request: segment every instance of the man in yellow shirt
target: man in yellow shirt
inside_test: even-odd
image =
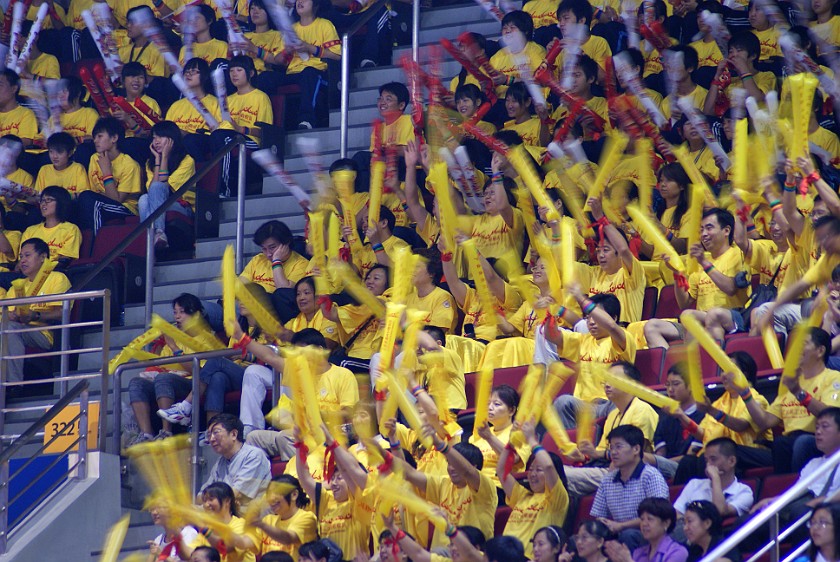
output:
[[[840,406],[840,373],[826,368],[826,364],[832,348],[830,335],[820,328],[811,328],[805,342],[796,377],[783,377],[784,388],[767,410],[761,408],[749,393],[750,389],[742,389],[742,398],[751,416],[762,430],[783,424],[783,434],[775,438],[773,447],[774,467],[777,473],[799,472],[810,459],[821,456],[816,446],[814,435],[816,416],[827,407]]]
[[[585,33],[580,46],[581,53],[588,56],[598,64],[598,82],[603,83],[606,61],[612,54],[609,44],[604,38],[589,33],[594,11],[591,3],[586,0],[563,0],[557,9],[558,26],[563,34],[568,34],[567,26],[577,24],[583,26]],[[563,68],[564,53],[562,51],[557,60],[557,66],[560,72]]]
[[[744,306],[750,281],[746,274],[747,270],[742,251],[733,245],[735,218],[730,212],[719,208],[713,208],[704,212],[701,223],[701,242],[689,249],[691,258],[697,261],[702,270],[688,275],[689,291],[677,284],[675,288],[676,298],[680,307],[703,323],[710,332],[720,339],[726,334],[745,330],[743,319],[738,309]],[[667,320],[653,319],[645,324],[644,331],[649,347],[669,347],[671,341],[682,339],[684,334],[679,324]],[[696,310],[685,310],[695,304]]]
[[[84,228],[91,229],[96,233],[106,221],[117,218],[136,215],[139,196],[141,192],[140,178],[141,173],[139,164],[129,156],[120,152],[117,144],[124,134],[124,128],[120,121],[113,117],[107,117],[99,120],[93,130],[95,153],[91,158],[88,173],[90,184],[90,190],[85,191],[78,197],[80,212],[80,225]]]
[[[15,282],[6,296],[10,299],[64,293],[70,289],[70,282],[64,274],[54,271],[48,275],[42,286],[36,287],[33,282],[44,264],[48,261],[50,252],[48,245],[42,239],[34,238],[23,241],[19,258],[19,267],[25,278],[22,283]],[[25,307],[9,307],[10,318],[9,329],[18,330],[55,323],[61,319],[61,307],[59,302],[35,304]],[[24,356],[26,347],[33,347],[43,350],[49,350],[53,344],[53,335],[49,330],[27,332],[7,333],[2,336],[8,340],[8,355],[13,356]],[[7,363],[7,377],[9,381],[23,381],[24,359],[9,359]]]

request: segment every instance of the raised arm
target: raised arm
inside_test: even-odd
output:
[[[626,240],[618,231],[615,225],[608,223],[604,228],[604,234],[609,242],[615,249],[622,261],[623,267],[630,273],[632,273],[635,259]],[[600,198],[591,197],[588,201],[593,217],[596,221],[601,220],[604,216]]]
[[[705,250],[701,244],[694,244],[690,250],[690,256],[695,259],[718,288],[728,296],[734,296],[739,290],[735,282],[735,278],[726,275],[713,266],[712,262],[705,257]]]
[[[614,343],[622,350],[626,349],[627,341],[627,334],[607,312],[602,307],[595,305],[587,296],[583,294],[578,283],[576,283],[569,288],[569,292],[579,303],[582,311],[586,314],[587,308],[592,308],[588,313],[598,322],[598,324],[606,329]]]
[[[416,224],[418,230],[422,230],[425,225],[425,221],[430,218],[430,214],[420,202],[419,190],[417,182],[416,164],[421,160],[420,150],[416,141],[409,141],[405,148],[404,156],[406,168],[405,183],[405,195],[408,215]]]
[[[303,443],[302,435],[299,428],[294,427],[295,447],[297,451],[295,458],[298,479],[303,489],[309,497],[316,501],[316,482],[312,476],[308,465],[307,458],[308,451]]]
[[[452,447],[442,441],[435,432],[433,439],[435,448],[444,454],[450,466],[461,473],[465,478],[466,482],[473,491],[478,491],[481,480],[481,474],[479,470],[471,464],[459,453]]]
[[[467,285],[460,279],[452,257],[454,253],[455,248],[448,248],[443,235],[438,238],[437,246],[442,256],[441,261],[443,270],[449,290],[459,307],[463,307],[465,303],[468,291]]]
[[[285,364],[284,358],[277,354],[270,348],[249,338],[243,340],[245,335],[242,331],[238,323],[235,322],[233,338],[239,342],[248,341],[246,348],[248,352],[252,353],[255,358],[272,367],[279,372],[283,371]]]
[[[812,182],[820,197],[827,207],[829,211],[833,216],[840,217],[840,197],[836,191],[832,189],[830,185],[820,177]],[[798,165],[806,177],[813,177],[812,174],[818,175],[810,158],[801,157],[796,160]]]
[[[336,442],[326,425],[322,423],[321,428],[325,436],[325,444],[328,448],[333,447],[333,453],[337,464],[352,493],[354,493],[358,490],[363,490],[367,487],[368,474],[366,470],[362,467],[356,459],[347,449]]]

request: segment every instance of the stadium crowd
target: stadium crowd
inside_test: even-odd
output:
[[[145,333],[151,352],[174,362],[132,378],[127,389],[135,420],[124,430],[127,449],[169,438],[194,422],[204,428],[201,442],[219,455],[196,500],[216,523],[190,519],[159,494],[148,501],[153,520],[164,531],[150,543],[149,560],[240,561],[425,560],[679,562],[699,560],[789,485],[819,469],[840,447],[840,144],[836,114],[840,16],[832,0],[791,3],[769,0],[604,2],[595,7],[586,0],[529,0],[522,7],[480,2],[500,20],[500,42],[467,32],[443,46],[464,68],[447,84],[436,72],[440,52],[422,66],[405,65],[406,81],[381,85],[370,149],[330,164],[331,186],[304,205],[308,232],[303,240],[277,219],[259,226],[252,240],[261,250],[234,279],[236,301],[205,302],[186,292],[172,302],[173,331]],[[272,0],[183,6],[176,0],[153,0],[131,6],[72,0],[66,10],[50,0],[31,0],[20,21],[12,4],[6,14],[9,57],[0,77],[0,219],[0,284],[5,298],[64,293],[83,237],[114,221],[149,217],[217,150],[243,135],[253,151],[275,119],[270,98],[281,85],[296,84],[301,92],[298,129],[316,126],[328,61],[342,57],[338,35],[372,2],[299,0],[289,7],[293,26]],[[812,539],[805,560],[840,560],[840,475],[835,468],[780,513],[783,521],[811,518],[789,541]],[[362,67],[390,63],[389,8],[365,36]],[[60,308],[50,303],[11,311],[14,328],[59,322]],[[207,346],[241,349],[241,357],[204,361],[198,374],[177,359]],[[8,334],[11,355],[54,345],[49,330]],[[723,557],[738,562],[768,537],[761,529]],[[235,161],[225,161],[218,195],[231,195]],[[101,57],[109,65],[61,73],[79,59]],[[166,215],[155,222],[155,249],[168,247]],[[189,193],[169,210],[192,218],[196,199]],[[9,379],[24,377],[24,361],[12,360]],[[791,475],[771,494],[770,475]],[[191,394],[193,376],[200,377],[200,397]],[[92,9],[99,34],[87,28]]]

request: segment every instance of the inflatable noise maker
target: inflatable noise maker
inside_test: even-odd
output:
[[[15,290],[15,294],[20,297],[32,297],[38,295],[47,279],[55,268],[57,264],[49,260],[45,260],[35,277],[27,290],[26,289],[27,278],[23,278],[12,281],[12,286]],[[18,314],[23,315],[27,314],[29,310],[29,305],[22,305],[17,307]]]
[[[303,209],[309,210],[312,205],[310,197],[284,169],[276,157],[270,149],[264,149],[253,152],[252,159],[266,171],[270,175],[278,180],[282,186],[288,190],[296,199]]]

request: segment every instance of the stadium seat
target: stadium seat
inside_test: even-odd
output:
[[[580,497],[574,510],[570,510],[570,514],[573,514],[573,525],[571,529],[576,532],[582,522],[591,519],[590,512],[594,502],[595,494]]]
[[[684,483],[679,485],[669,485],[669,499],[673,504],[677,499],[685,487]]]
[[[678,318],[682,309],[676,301],[675,290],[673,285],[666,285],[660,290],[653,318],[669,319]]]
[[[757,497],[757,501],[768,498],[777,496],[785,491],[798,479],[799,475],[795,473],[790,474],[772,474],[764,478],[759,495]]]
[[[494,536],[502,536],[507,522],[512,512],[511,508],[507,506],[502,506],[497,508],[495,513],[494,528]]]
[[[276,458],[271,459],[271,472],[272,478],[276,477],[280,475],[284,474],[287,462],[279,460],[279,457],[274,457]]]
[[[756,362],[757,371],[761,371],[772,370],[773,368],[768,355],[761,336],[748,336],[744,337],[739,337],[725,340],[725,350],[727,354],[731,354],[737,351],[743,351],[749,354]]]
[[[641,320],[647,320],[654,317],[656,311],[658,298],[658,288],[650,286],[645,288],[642,310]]]
[[[718,372],[718,366],[708,353],[701,348],[700,350],[701,366],[701,370],[704,384],[715,384],[719,383]],[[663,377],[673,365],[686,359],[686,350],[685,345],[672,345],[665,353],[664,361],[662,369]]]
[[[465,390],[467,401],[467,409],[475,409],[475,397],[478,381],[479,373],[465,373]]]
[[[528,370],[528,366],[520,366],[496,369],[494,373],[493,387],[504,384],[508,385],[516,389],[518,389],[521,382]]]
[[[641,373],[641,383],[647,386],[653,387],[662,383],[661,379],[662,367],[664,362],[665,352],[664,348],[657,348],[645,349],[637,351],[635,364]]]

